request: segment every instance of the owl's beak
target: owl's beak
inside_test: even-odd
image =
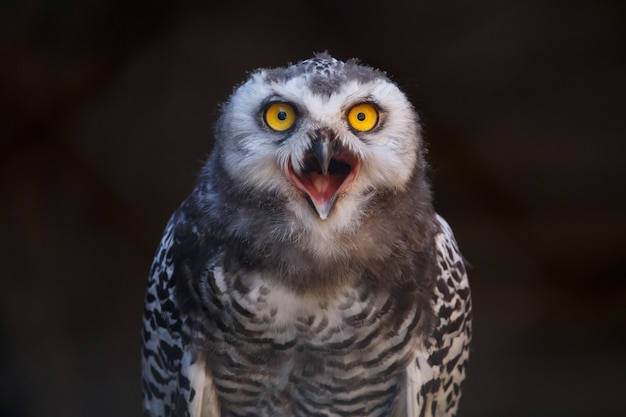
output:
[[[301,169],[295,170],[290,162],[289,166],[289,177],[296,187],[304,192],[307,200],[318,215],[320,219],[325,220],[330,214],[342,192],[352,183],[358,172],[360,164],[358,158],[341,144],[335,133],[327,129],[320,129],[315,131],[310,135],[311,145],[304,156]]]

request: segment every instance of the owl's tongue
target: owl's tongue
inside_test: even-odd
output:
[[[355,156],[348,152],[342,152],[331,157],[326,172],[322,169],[318,160],[312,155],[306,155],[301,173],[297,173],[290,165],[289,170],[289,175],[293,183],[300,189],[306,193],[307,199],[322,220],[326,219],[334,206],[340,193],[347,188],[356,176],[359,166],[359,161]]]

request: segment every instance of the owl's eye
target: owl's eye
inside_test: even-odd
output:
[[[364,132],[373,129],[377,125],[379,117],[378,109],[374,105],[367,103],[362,103],[351,108],[348,113],[348,121],[351,127],[356,130]]]
[[[295,109],[289,104],[281,102],[276,102],[269,105],[264,114],[265,123],[272,129],[276,131],[284,131],[290,128],[295,123],[296,117]]]

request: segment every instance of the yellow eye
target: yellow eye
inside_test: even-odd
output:
[[[296,113],[293,107],[287,103],[277,102],[269,105],[264,114],[265,123],[272,129],[276,131],[284,131],[290,128],[295,123],[296,117]]]
[[[363,103],[352,107],[348,113],[348,121],[352,128],[356,130],[365,132],[371,130],[377,125],[379,116],[378,111],[373,105],[367,103]]]

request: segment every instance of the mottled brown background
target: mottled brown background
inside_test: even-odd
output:
[[[364,62],[385,69],[406,90],[423,117],[433,170],[437,209],[451,222],[466,256],[474,267],[471,273],[475,306],[475,342],[460,416],[487,416],[626,416],[626,126],[625,3],[621,1],[360,1],[224,1],[212,6],[197,2],[96,0],[82,1],[32,1],[0,2],[0,416],[139,416],[139,331],[145,281],[152,256],[168,216],[191,189],[194,178],[211,147],[211,130],[219,104],[252,68],[287,64],[326,49],[340,58],[360,57]]]

